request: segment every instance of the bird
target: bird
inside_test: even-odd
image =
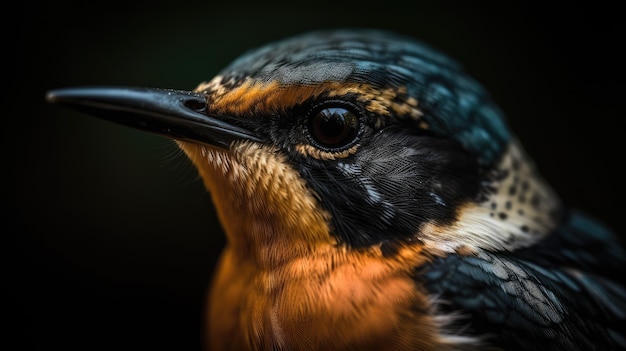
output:
[[[315,29],[283,38],[246,51],[209,80],[202,80],[193,90],[128,86],[70,86],[47,91],[47,102],[171,139],[190,160],[211,197],[226,239],[207,294],[206,349],[214,350],[626,350],[626,287],[620,279],[626,260],[625,250],[616,232],[598,218],[566,204],[548,182],[511,127],[504,112],[482,84],[466,72],[461,63],[429,43],[407,34],[374,28]]]

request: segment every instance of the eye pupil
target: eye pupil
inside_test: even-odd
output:
[[[343,107],[329,107],[320,110],[314,114],[310,122],[310,129],[312,137],[323,146],[335,148],[345,146],[354,140],[357,134],[359,121],[355,113]]]
[[[342,136],[346,131],[349,127],[346,122],[346,117],[347,111],[344,109],[332,108],[322,110],[318,115],[319,119],[318,124],[322,133],[329,138],[336,138]]]

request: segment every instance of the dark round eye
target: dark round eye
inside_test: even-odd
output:
[[[316,142],[323,146],[331,148],[340,148],[349,144],[355,140],[359,130],[359,119],[356,113],[343,107],[326,107],[312,114],[309,120],[309,128],[311,136]]]

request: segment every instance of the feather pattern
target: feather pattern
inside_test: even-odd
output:
[[[589,217],[577,211],[571,211],[562,225],[544,240],[530,247],[511,252],[507,251],[494,252],[484,251],[472,256],[451,255],[435,259],[420,270],[417,279],[422,280],[429,292],[443,302],[438,305],[441,311],[465,314],[457,323],[466,323],[471,334],[481,335],[491,342],[507,350],[626,350],[626,340],[623,335],[626,307],[626,291],[612,280],[615,271],[623,273],[625,265],[625,253],[618,245],[617,239],[612,233]]]

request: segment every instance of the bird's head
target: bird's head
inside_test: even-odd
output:
[[[529,245],[554,227],[559,217],[560,201],[540,176],[503,119],[503,115],[480,84],[465,74],[457,63],[423,43],[392,33],[367,30],[318,31],[283,40],[246,53],[208,82],[202,83],[193,91],[138,88],[83,87],[56,90],[48,93],[48,101],[63,103],[122,124],[164,135],[174,139],[194,164],[212,195],[230,246],[244,255],[258,260],[281,261],[285,251],[298,255],[328,243],[348,249],[376,247],[391,255],[402,243],[417,242],[443,252],[483,249],[507,249]]]

